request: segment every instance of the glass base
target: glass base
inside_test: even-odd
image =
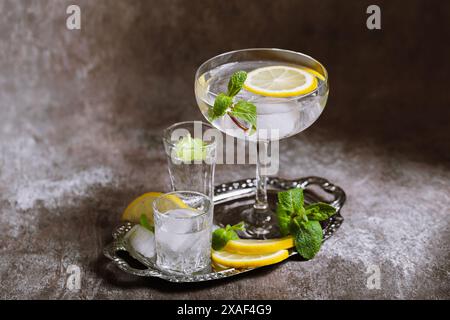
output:
[[[215,205],[214,210],[214,218],[215,224],[222,227],[228,224],[233,225],[238,223],[244,221],[246,225],[246,232],[239,232],[239,236],[242,238],[251,239],[268,239],[280,237],[277,218],[275,213],[276,207],[276,192],[268,191],[268,197],[269,207],[266,209],[255,209],[254,206],[255,201],[253,196],[246,197],[228,201],[225,203]]]

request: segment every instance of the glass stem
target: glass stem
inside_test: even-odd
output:
[[[261,141],[256,143],[257,149],[256,177],[256,197],[254,207],[257,210],[265,210],[268,208],[267,193],[267,181],[266,168],[268,156],[268,152],[270,143],[270,141]]]

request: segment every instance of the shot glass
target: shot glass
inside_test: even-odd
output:
[[[177,123],[164,130],[163,140],[167,157],[171,187],[173,191],[184,190],[188,190],[200,192],[213,199],[214,176],[214,173],[217,155],[216,141],[221,137],[221,133],[210,125],[200,121],[189,121]]]
[[[191,274],[200,271],[205,270],[210,267],[211,260],[212,212],[212,206],[211,199],[202,193],[190,191],[177,191],[163,194],[153,202],[155,229],[156,257],[156,264],[161,270],[173,273]]]

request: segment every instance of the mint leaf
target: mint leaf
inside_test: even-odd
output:
[[[286,236],[290,234],[290,228],[291,218],[288,212],[280,207],[281,206],[278,206],[276,211],[279,229],[282,236]]]
[[[277,197],[278,195],[277,215],[280,231],[283,236],[290,234],[295,234],[292,229],[293,218],[298,217],[299,222],[308,220],[306,216],[304,206],[303,208],[304,199],[303,190],[300,188],[294,188],[289,190],[285,191],[278,192]]]
[[[225,115],[229,107],[233,104],[233,100],[232,97],[228,96],[223,93],[221,93],[216,97],[213,108],[209,108],[208,115],[211,121],[212,121]]]
[[[303,208],[304,200],[303,190],[300,188],[295,188],[285,191],[278,192],[277,196],[278,198],[278,204],[282,209],[288,211],[289,215],[296,214],[302,214],[304,210]]]
[[[332,206],[328,204],[320,202],[318,203],[312,204],[306,207],[305,210],[307,216],[309,220],[321,221],[325,220],[329,218],[336,213],[336,209]]]
[[[140,219],[140,225],[148,230],[152,232],[154,232],[154,227],[150,225],[150,224],[146,215],[145,214],[141,214]]]
[[[235,96],[239,93],[242,88],[247,77],[247,73],[244,71],[236,71],[231,77],[228,84],[228,91],[227,95],[231,97]]]
[[[243,100],[239,100],[232,108],[229,112],[229,114],[235,117],[248,123],[248,124],[251,128],[252,132],[256,130],[257,120],[257,116],[256,107],[253,103]]]
[[[292,195],[289,190],[288,191],[284,191],[278,192],[277,196],[278,200],[277,209],[281,209],[287,212],[288,216],[289,215],[294,212],[294,209]]]
[[[230,227],[230,225],[227,225],[229,231],[231,228],[231,230],[238,231],[245,231],[245,224],[243,221],[239,223]]]
[[[319,251],[323,240],[323,235],[321,226],[318,221],[306,221],[308,222],[299,223],[299,227],[296,232],[294,236],[294,242],[297,252],[304,258],[308,260],[313,258]]]
[[[304,221],[302,217],[294,217],[296,218],[291,218],[289,226],[289,230],[290,234],[295,235],[296,235],[299,230],[299,229],[304,228],[304,226],[307,221]]]
[[[220,250],[225,246],[228,241],[227,231],[223,228],[219,228],[214,231],[212,235],[212,248],[215,250]]]
[[[220,228],[215,230],[212,235],[212,248],[215,250],[220,250],[224,248],[229,240],[235,240],[239,239],[239,237],[235,231],[240,230],[244,231],[245,230],[243,221],[240,223],[233,226],[228,225],[224,228]]]
[[[292,199],[294,207],[294,212],[298,213],[299,214],[303,212],[304,208],[304,198],[303,189],[299,188],[293,188],[295,189],[291,189],[290,192],[292,195]]]

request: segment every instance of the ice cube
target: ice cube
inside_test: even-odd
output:
[[[299,117],[300,115],[296,107],[295,103],[291,103],[277,104],[258,104],[258,117],[257,124],[258,130],[266,130],[269,135],[269,138],[273,139],[277,136],[271,136],[278,133],[278,137],[281,138],[294,134],[296,130],[296,124],[300,121]],[[271,132],[272,129],[275,132]],[[261,131],[261,136],[263,133]]]
[[[182,238],[180,241],[180,237],[169,232],[165,231],[161,229],[156,231],[157,235],[158,250],[164,251],[169,250],[174,252],[178,252],[180,249],[183,243]]]
[[[184,252],[193,250],[198,244],[205,240],[204,238],[209,235],[204,232],[206,231],[181,234],[172,233],[160,230],[158,230],[157,235],[158,246],[167,248],[171,251],[176,253],[183,254]]]
[[[137,252],[148,258],[151,258],[155,256],[155,238],[153,233],[140,225],[136,225],[127,233],[126,237],[131,247]]]
[[[201,214],[201,213],[192,209],[174,209],[166,212],[164,217],[161,222],[161,229],[169,233],[182,234],[193,232],[197,230],[198,219],[189,219]]]
[[[158,248],[166,248],[173,252],[182,255],[184,252],[191,251],[196,248],[198,244],[209,235],[204,233],[210,231],[203,226],[204,220],[202,219],[188,219],[201,214],[200,212],[192,209],[176,209],[165,212],[165,216],[158,224],[156,232]]]

